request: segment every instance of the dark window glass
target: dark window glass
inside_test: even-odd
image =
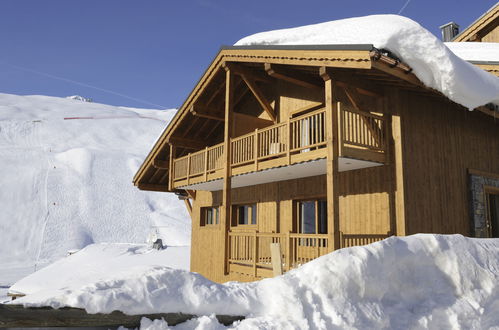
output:
[[[315,202],[313,201],[309,201],[307,202],[301,202],[300,205],[300,217],[301,233],[307,234],[311,234],[316,232],[315,223]]]
[[[298,232],[304,234],[327,234],[327,202],[323,200],[313,200],[311,201],[301,201],[297,202],[298,210]]]
[[[217,207],[207,207],[201,209],[202,214],[201,225],[202,226],[219,224],[219,208]]]
[[[490,229],[491,237],[495,238],[499,238],[499,195],[492,194],[490,195],[489,196],[489,203],[490,211],[489,209],[490,219],[490,224],[491,228]]]
[[[318,201],[318,227],[319,225],[318,232],[320,234],[327,234],[327,202],[323,200],[319,200],[321,201]]]
[[[256,206],[255,204],[251,205],[247,205],[237,206],[236,211],[237,215],[237,224],[242,225],[247,225],[249,224],[256,225],[257,221],[257,217]]]

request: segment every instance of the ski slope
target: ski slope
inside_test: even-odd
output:
[[[140,191],[132,185],[132,177],[155,141],[174,114],[176,110],[152,110],[118,107],[86,102],[80,100],[41,96],[23,96],[0,94],[0,167],[2,171],[0,178],[0,286],[8,286],[20,278],[63,256],[71,249],[80,249],[92,243],[111,242],[144,243],[153,227],[158,227],[165,244],[179,246],[190,245],[190,220],[183,204],[172,194]]]

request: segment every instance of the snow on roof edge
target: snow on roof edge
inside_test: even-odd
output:
[[[372,44],[376,48],[389,50],[413,68],[414,74],[428,87],[438,90],[451,100],[468,108],[473,109],[489,103],[499,103],[499,78],[492,75],[458,57],[436,37],[416,22],[408,18],[396,15],[371,15],[373,16],[357,17],[286,29],[263,32],[248,36],[236,42],[234,46],[281,45],[323,45],[346,44]]]

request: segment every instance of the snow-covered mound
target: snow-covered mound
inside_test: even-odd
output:
[[[447,42],[444,44],[458,56],[464,60],[469,61],[499,62],[499,43],[473,42]]]
[[[79,100],[77,101],[88,102],[92,102],[94,101],[90,98],[88,98],[78,95],[74,95],[72,96],[67,96],[66,99]]]
[[[377,48],[389,50],[413,68],[413,72],[425,85],[441,92],[453,101],[471,109],[490,103],[499,103],[499,78],[492,75],[464,61],[447,48],[439,39],[411,19],[396,15],[374,15],[362,17],[352,18],[299,27],[258,33],[239,40],[235,45],[313,45],[336,44],[371,44]]]
[[[190,245],[190,221],[184,206],[176,197],[169,194],[140,191],[131,184],[133,176],[157,137],[174,114],[176,110],[152,110],[117,107],[94,103],[79,102],[70,99],[42,96],[21,96],[0,94],[0,167],[2,171],[0,178],[0,231],[2,235],[0,242],[0,286],[8,285],[43,265],[65,256],[68,250],[81,248],[91,243],[114,242],[143,243],[151,230],[151,226],[161,226],[163,242],[169,245]]]
[[[107,279],[83,286],[77,283],[58,290],[41,291],[15,301],[26,306],[81,307],[92,313],[119,310],[129,314],[168,312],[181,312],[201,315],[222,314],[245,315],[246,319],[237,326],[247,329],[282,329],[286,328],[307,329],[417,329],[421,328],[442,329],[488,329],[499,326],[499,239],[472,239],[457,235],[439,235],[421,234],[402,238],[394,237],[366,246],[342,249],[312,261],[282,276],[251,283],[229,282],[225,284],[216,284],[195,273],[158,266],[152,267],[139,266],[115,273],[110,271]]]
[[[14,293],[31,294],[45,290],[56,290],[60,288],[75,286],[83,286],[107,279],[110,273],[119,273],[132,267],[141,266],[167,266],[172,268],[189,270],[190,252],[190,246],[171,247],[161,250],[154,249],[144,244],[116,243],[99,243],[92,244],[73,254],[61,259],[46,267],[20,280],[10,287],[9,292]]]

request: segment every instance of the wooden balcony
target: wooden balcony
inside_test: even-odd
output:
[[[231,231],[229,234],[229,256],[228,260],[229,272],[238,273],[258,277],[273,277],[273,269],[270,246],[273,243],[279,243],[282,262],[282,269],[285,271],[295,268],[312,260],[331,252],[330,245],[330,236],[326,234],[269,233],[262,233],[255,231],[249,232]],[[370,244],[384,239],[390,236],[390,234],[369,235],[359,234],[345,234],[341,233],[340,237],[341,247],[347,247]]]
[[[320,109],[262,129],[256,129],[250,133],[231,139],[231,156],[230,160],[231,172],[233,176],[279,167],[292,165],[319,159],[327,158],[326,147],[327,128],[325,122],[325,109]],[[385,117],[371,113],[357,110],[339,103],[338,119],[338,145],[340,157],[347,159],[356,159],[380,164],[385,163],[387,140]],[[218,144],[173,160],[172,183],[172,188],[180,188],[223,178],[224,158],[224,143]]]

